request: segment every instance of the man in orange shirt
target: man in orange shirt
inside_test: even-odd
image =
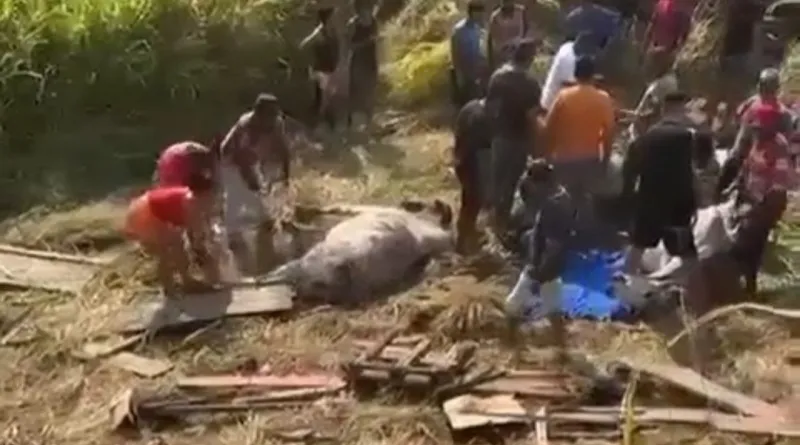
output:
[[[613,101],[607,93],[594,85],[595,63],[591,57],[584,56],[577,59],[575,66],[575,76],[576,84],[562,89],[558,94],[546,117],[544,127],[546,156],[552,163],[558,181],[566,187],[575,200],[580,213],[591,210],[591,192],[604,176],[611,150],[615,120]]]

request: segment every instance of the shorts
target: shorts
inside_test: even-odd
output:
[[[663,241],[666,250],[670,255],[685,258],[693,258],[697,256],[697,250],[693,234],[691,217],[666,217],[650,211],[639,215],[634,218],[633,226],[630,234],[631,244],[635,247],[643,249],[656,247],[658,243]]]
[[[162,240],[164,234],[175,230],[171,225],[157,218],[151,209],[149,201],[149,195],[145,193],[134,199],[129,206],[123,230],[126,236],[147,246],[156,245]]]

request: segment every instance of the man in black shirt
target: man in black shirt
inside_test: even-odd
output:
[[[540,111],[541,88],[536,80],[528,71],[535,54],[535,44],[533,40],[525,39],[517,43],[511,61],[499,68],[490,78],[487,95],[487,106],[492,124],[493,137],[491,146],[493,179],[492,184],[493,224],[496,231],[503,233],[506,229],[514,192],[518,182],[525,168],[528,155],[532,150],[533,138],[532,125]]]
[[[454,134],[455,138],[454,151],[455,172],[461,186],[461,200],[457,224],[457,247],[460,252],[464,252],[473,246],[476,233],[475,227],[477,218],[485,200],[485,193],[490,178],[491,146],[491,130],[490,123],[486,110],[484,99],[475,99],[468,102],[460,111],[457,118]]]
[[[631,246],[626,259],[626,268],[629,273],[639,273],[643,251],[656,245],[662,240],[670,255],[689,259],[696,258],[697,253],[692,231],[692,223],[697,207],[694,189],[693,159],[696,134],[684,110],[688,97],[681,93],[670,93],[663,100],[663,113],[661,121],[649,129],[646,133],[635,140],[630,147],[623,166],[623,196],[632,206]]]

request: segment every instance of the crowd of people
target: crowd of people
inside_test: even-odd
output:
[[[462,191],[455,238],[459,252],[471,252],[479,242],[477,223],[482,211],[489,213],[491,232],[521,249],[527,259],[526,275],[540,285],[557,277],[567,251],[592,245],[608,224],[598,214],[598,192],[605,188],[614,144],[621,129],[620,115],[631,122],[621,183],[614,200],[623,205],[630,246],[625,265],[628,273],[639,273],[642,251],[663,242],[670,254],[691,261],[698,255],[691,229],[697,208],[719,201],[730,189],[737,189],[753,207],[767,201],[779,216],[786,204],[786,191],[794,185],[795,166],[790,141],[796,137],[796,116],[780,102],[780,76],[774,68],[763,70],[758,81],[759,92],[731,113],[739,124],[728,161],[714,173],[711,190],[698,193],[698,172],[708,172],[719,135],[691,120],[687,113],[688,96],[681,91],[673,61],[691,26],[691,0],[659,0],[642,36],[651,81],[636,109],[622,114],[607,90],[602,75],[613,41],[637,26],[629,11],[612,9],[582,0],[564,16],[565,41],[557,50],[542,85],[529,69],[542,41],[529,24],[529,10],[512,0],[504,0],[490,15],[486,33],[482,22],[486,7],[480,0],[470,0],[465,17],[454,26],[451,37],[453,98],[459,111],[454,126],[454,166]],[[223,138],[206,146],[189,141],[169,146],[158,159],[155,185],[131,203],[124,231],[159,260],[159,278],[168,295],[199,287],[218,287],[237,280],[237,270],[252,269],[255,262],[242,236],[246,229],[266,220],[263,199],[277,183],[288,184],[290,177],[290,150],[281,109],[275,96],[262,93]],[[355,15],[348,21],[344,40],[335,29],[333,8],[320,8],[316,27],[300,46],[310,53],[310,75],[315,87],[315,117],[335,128],[337,98],[347,95],[348,122],[359,111],[371,120],[378,75],[377,39],[378,25],[370,2],[355,0]],[[193,280],[188,267],[194,261],[202,267],[205,281]]]
[[[716,165],[715,151],[723,132],[695,119],[687,106],[692,98],[681,91],[674,61],[691,28],[693,1],[658,0],[643,36],[642,52],[650,82],[638,106],[632,111],[619,110],[604,87],[603,69],[611,43],[630,26],[623,14],[590,1],[581,1],[566,15],[564,26],[566,38],[555,53],[542,87],[529,69],[537,51],[538,37],[526,27],[509,25],[526,12],[512,0],[507,0],[490,15],[486,39],[487,55],[480,52],[484,6],[479,0],[469,2],[466,17],[454,27],[451,39],[455,104],[459,110],[455,125],[455,168],[461,187],[461,206],[457,226],[457,245],[465,253],[477,246],[476,222],[483,209],[489,214],[491,232],[507,246],[517,246],[527,259],[525,280],[537,287],[557,277],[567,251],[596,247],[598,235],[609,222],[598,218],[599,194],[614,173],[608,166],[613,144],[619,139],[621,114],[630,122],[630,141],[623,141],[622,189],[612,198],[622,212],[629,243],[624,270],[630,274],[640,274],[643,251],[663,243],[669,254],[682,258],[685,264],[695,264],[698,253],[692,227],[699,208],[717,203],[735,187],[744,206],[772,208],[774,226],[786,206],[787,191],[794,186],[796,166],[790,140],[796,137],[797,116],[780,101],[780,73],[774,66],[761,70],[757,94],[745,101],[733,113],[719,112],[734,121],[734,142],[724,166]],[[762,256],[767,237],[765,233],[762,243],[750,252]],[[522,204],[511,210],[515,197]],[[723,54],[723,65],[730,63]]]

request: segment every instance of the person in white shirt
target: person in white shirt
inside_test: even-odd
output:
[[[575,82],[574,74],[575,64],[578,55],[585,55],[590,53],[594,45],[591,34],[585,33],[581,33],[576,37],[574,41],[569,41],[561,45],[553,59],[544,86],[542,96],[541,105],[543,109],[548,110],[552,105],[558,93],[563,86],[569,85]]]

